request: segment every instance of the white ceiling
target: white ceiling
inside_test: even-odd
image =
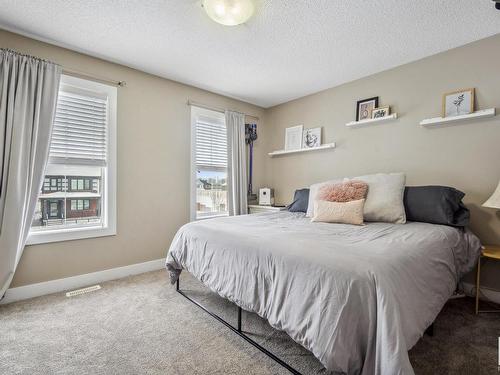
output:
[[[492,0],[256,0],[257,11],[246,25],[231,27],[218,25],[207,17],[197,0],[0,0],[0,27],[188,84],[266,107],[278,104],[496,34],[500,32],[500,11],[495,11]]]

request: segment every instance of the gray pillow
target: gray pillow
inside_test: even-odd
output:
[[[308,208],[309,193],[309,189],[307,188],[303,188],[305,189],[300,189],[295,191],[294,197],[294,201],[287,207],[288,211],[293,212],[306,212]]]
[[[352,178],[351,180],[359,180],[368,184],[368,191],[364,207],[364,217],[365,221],[381,222],[385,222],[403,224],[406,222],[406,218],[403,199],[406,177],[404,173],[379,173],[375,174],[362,176]],[[348,181],[348,178],[343,181]]]
[[[419,186],[415,187],[405,187],[404,202],[407,220],[460,227],[468,225],[470,217],[470,212],[464,205],[462,200],[465,195],[464,193],[454,188],[443,186]]]

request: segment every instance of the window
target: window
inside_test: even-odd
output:
[[[88,177],[77,177],[73,176],[71,177],[67,177],[71,180],[70,187],[70,191],[88,191],[86,192],[94,191],[94,182],[100,178],[98,176]]]
[[[192,106],[192,179],[191,202],[191,218],[195,220],[212,217],[228,215],[227,200],[227,140],[225,120],[224,114],[218,112]]]
[[[62,75],[50,147],[48,163],[45,172],[45,176],[37,204],[27,244],[41,243],[111,235],[116,233],[115,167],[116,163],[115,147],[116,137],[116,87],[106,85],[78,78]]]
[[[42,185],[42,190],[43,192],[47,192],[62,191],[63,189],[63,176],[49,176],[47,175],[44,180],[43,187]]]
[[[71,202],[70,207],[71,211],[76,211],[89,210],[90,208],[90,200],[88,199],[77,199],[79,200],[72,199]]]

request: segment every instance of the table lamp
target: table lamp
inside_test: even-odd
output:
[[[500,209],[500,181],[496,189],[492,195],[491,195],[487,201],[482,204],[483,207],[493,208],[498,209]]]
[[[484,245],[482,251],[481,256],[478,261],[478,265],[476,277],[476,304],[475,309],[477,314],[480,312],[500,312],[498,309],[492,310],[479,310],[479,306],[480,282],[481,258],[500,260],[500,246],[496,245]],[[498,185],[494,192],[487,201],[482,204],[483,207],[491,208],[500,209],[500,181]]]

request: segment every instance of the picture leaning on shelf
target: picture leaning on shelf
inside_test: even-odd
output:
[[[388,106],[384,106],[386,107],[381,107],[373,109],[371,114],[371,118],[373,119],[377,119],[389,116],[390,114],[390,107]]]
[[[302,149],[303,131],[303,125],[297,125],[299,126],[290,127],[285,129],[285,151],[298,150]]]
[[[423,119],[420,123],[420,125],[428,127],[433,127],[441,125],[448,125],[455,124],[477,120],[490,118],[496,116],[496,108],[478,109],[475,108],[475,88],[468,88],[443,94],[442,99],[441,117]]]
[[[302,148],[313,148],[321,146],[321,136],[322,128],[320,127],[316,127],[318,128],[304,129],[303,131]]]
[[[475,88],[469,88],[443,94],[442,105],[442,116],[443,118],[470,114],[474,112],[474,108]]]

